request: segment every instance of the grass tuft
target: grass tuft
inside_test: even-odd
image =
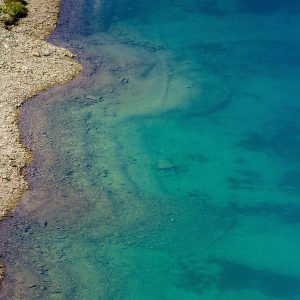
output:
[[[27,14],[26,2],[22,0],[4,0],[4,4],[0,6],[0,13],[4,14],[9,16],[9,17],[6,22],[7,23],[11,24],[15,23],[18,19],[26,16]]]

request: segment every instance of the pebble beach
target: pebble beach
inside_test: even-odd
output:
[[[29,0],[27,5],[28,13],[26,17],[21,19],[14,25],[8,28],[0,21],[0,192],[0,220],[9,213],[17,204],[23,193],[28,187],[22,171],[25,166],[31,159],[30,151],[23,146],[20,140],[18,124],[18,114],[19,108],[25,100],[32,97],[41,91],[55,84],[61,84],[69,81],[82,71],[81,65],[73,59],[74,55],[68,50],[47,43],[46,39],[50,33],[54,30],[59,14],[60,5],[58,0]]]

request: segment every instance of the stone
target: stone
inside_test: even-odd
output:
[[[158,170],[162,170],[167,171],[176,169],[176,166],[175,166],[170,162],[167,160],[160,160],[158,163]]]
[[[129,83],[129,79],[124,77],[120,80],[120,83],[124,85]]]
[[[94,95],[88,95],[87,94],[86,99],[95,101],[99,101],[99,100],[103,99],[103,97]]]
[[[32,55],[36,57],[40,57],[41,56],[39,52],[35,51],[32,51]]]

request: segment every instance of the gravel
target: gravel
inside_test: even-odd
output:
[[[25,179],[21,174],[21,170],[30,160],[30,152],[20,142],[20,138],[18,126],[18,109],[21,105],[23,101],[54,84],[67,82],[79,74],[82,68],[80,64],[73,59],[74,55],[68,50],[51,45],[45,41],[46,37],[54,30],[56,24],[59,11],[59,0],[28,0],[28,15],[26,18],[19,20],[18,24],[8,30],[0,25],[0,219],[9,213],[18,203],[23,193],[28,187]]]

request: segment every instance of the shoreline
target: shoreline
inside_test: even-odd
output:
[[[17,169],[19,179],[24,178],[22,174],[22,170],[31,158],[28,150],[22,145],[18,127],[18,111],[21,105],[25,100],[54,85],[68,82],[81,72],[82,68],[80,64],[73,60],[74,55],[68,50],[49,44],[45,40],[52,32],[55,28],[58,18],[60,5],[58,0],[52,0],[50,4],[46,1],[28,0],[28,16],[20,20],[18,25],[15,26],[9,31],[0,27],[0,92],[0,105],[1,121],[0,125],[1,153],[0,178],[1,180],[0,187],[2,191],[0,198],[0,220],[16,205],[11,206],[11,200],[4,200],[13,195],[20,194],[13,191],[17,189],[23,191],[28,187],[22,183],[22,187],[14,185],[15,189],[8,191],[5,187],[14,186],[11,182],[16,174],[8,171],[13,171],[13,169]],[[9,162],[11,169],[6,163]]]
[[[55,84],[67,83],[79,74],[82,70],[80,63],[74,60],[74,56],[69,50],[49,44],[46,40],[56,27],[60,10],[60,0],[28,0],[28,16],[19,20],[18,24],[8,30],[0,26],[0,149],[0,188],[1,192],[0,199],[0,221],[15,208],[28,187],[23,170],[31,160],[31,153],[22,143],[19,128],[19,109],[23,102]]]
[[[74,55],[69,50],[49,44],[46,40],[56,27],[60,10],[60,0],[28,0],[28,15],[9,30],[0,25],[0,157],[0,188],[1,192],[0,199],[0,221],[12,211],[18,204],[24,192],[29,188],[23,170],[32,160],[30,150],[23,145],[19,129],[19,110],[24,101],[36,95],[40,92],[54,85],[67,83],[77,76],[82,70],[82,65],[74,59]],[[0,265],[0,281],[4,274],[2,265]]]

